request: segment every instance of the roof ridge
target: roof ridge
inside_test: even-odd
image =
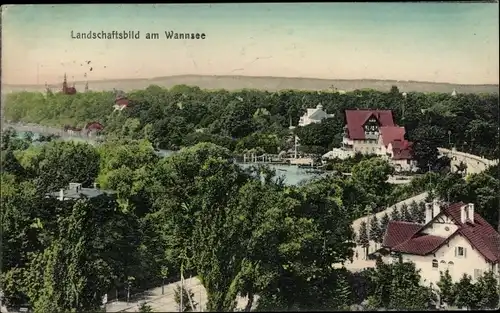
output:
[[[423,224],[413,222],[403,221],[393,220],[388,221],[391,223],[397,223],[417,225],[421,225]]]

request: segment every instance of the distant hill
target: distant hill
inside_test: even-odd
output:
[[[328,90],[333,86],[339,90],[350,91],[357,89],[373,89],[383,91],[389,91],[392,85],[397,86],[401,92],[415,91],[420,92],[436,92],[451,93],[455,88],[458,93],[498,93],[499,85],[465,85],[446,83],[423,82],[411,81],[379,80],[362,79],[358,80],[325,79],[303,78],[271,77],[236,76],[218,76],[184,75],[178,76],[159,77],[148,79],[134,79],[89,81],[89,89],[97,91],[117,89],[127,91],[145,88],[153,84],[168,88],[183,84],[191,86],[197,86],[203,89],[224,89],[228,90],[249,89],[255,89],[273,91],[288,89],[303,90]],[[2,85],[2,93],[25,90],[29,91],[44,90],[45,86],[37,85]],[[84,90],[85,82],[76,82],[75,87],[80,91]],[[53,90],[60,89],[60,84],[50,86]]]

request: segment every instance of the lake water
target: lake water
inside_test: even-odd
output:
[[[301,182],[318,176],[318,174],[306,172],[308,171],[295,165],[269,164],[270,168],[276,171],[276,176],[284,178],[284,183],[287,185],[296,185]],[[64,138],[64,140],[71,140],[79,142],[88,142],[94,145],[95,141],[91,139],[78,138]],[[156,152],[161,156],[166,157],[171,156],[176,151],[166,150],[160,150]],[[238,163],[241,167],[246,168],[254,165],[258,165],[263,163]],[[18,137],[22,138],[26,132],[17,132]],[[39,134],[33,132],[33,139],[39,139]]]

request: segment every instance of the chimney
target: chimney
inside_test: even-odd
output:
[[[60,189],[59,196],[59,200],[62,201],[64,200],[64,189]]]
[[[468,213],[467,209],[467,205],[465,205],[460,208],[461,218],[461,223],[464,224],[466,223],[467,219],[467,213]]]
[[[432,203],[426,203],[425,206],[425,224],[427,224],[432,220],[433,216],[433,210]]]
[[[440,202],[436,199],[434,199],[433,202],[433,218],[437,216],[440,212],[441,210],[440,206]]]
[[[467,203],[467,216],[469,221],[473,224],[474,222],[474,205],[473,203],[469,203],[468,205]]]

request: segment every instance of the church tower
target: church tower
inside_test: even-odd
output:
[[[88,92],[88,81],[86,81],[85,88],[85,92]]]
[[[64,94],[67,94],[67,88],[68,90],[67,81],[67,77],[65,72],[64,77],[62,89],[62,93]]]

